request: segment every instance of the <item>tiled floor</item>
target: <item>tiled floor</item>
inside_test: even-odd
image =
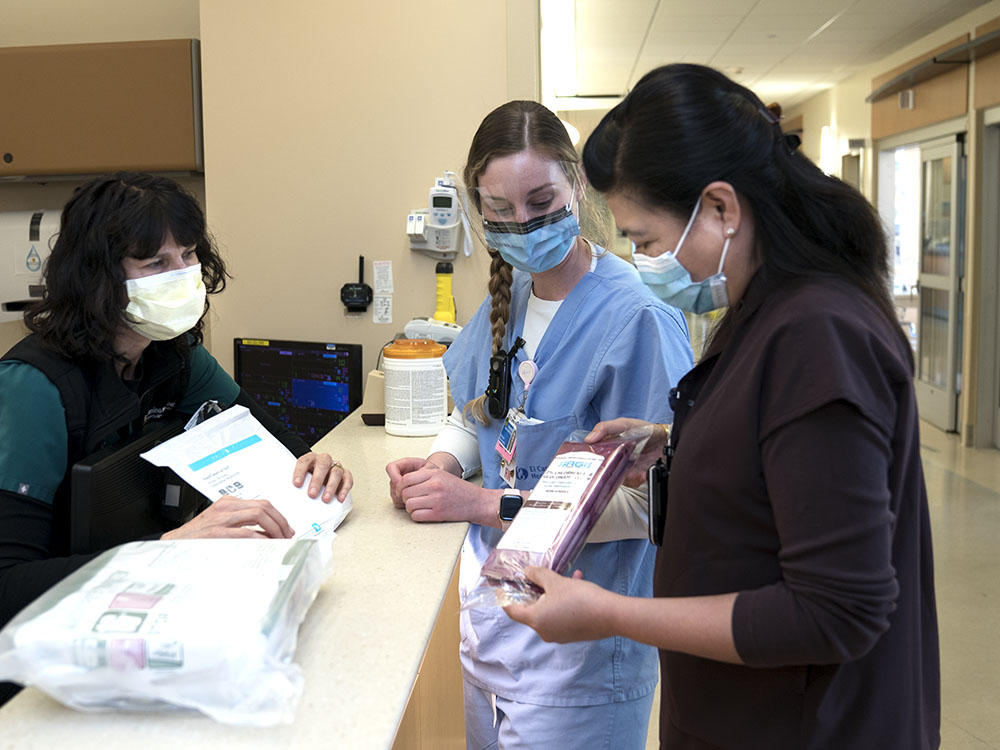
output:
[[[942,693],[942,750],[1000,750],[1000,571],[1000,450],[962,448],[956,434],[947,434],[925,423],[921,425],[922,453],[932,521],[938,611],[941,645]],[[647,749],[658,748],[656,698]]]
[[[942,687],[942,750],[971,750],[1000,749],[1000,607],[1000,552],[1000,450],[961,448],[957,435],[944,433],[923,423],[921,427],[924,467],[930,505],[935,553],[935,572],[941,647]]]

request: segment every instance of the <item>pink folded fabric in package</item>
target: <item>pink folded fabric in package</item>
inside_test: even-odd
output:
[[[489,556],[481,570],[484,585],[497,590],[482,596],[473,596],[465,607],[534,600],[542,591],[524,576],[524,569],[529,566],[546,567],[561,574],[566,573],[582,549],[589,535],[645,443],[645,436],[638,439],[622,436],[596,443],[564,442],[497,546]]]

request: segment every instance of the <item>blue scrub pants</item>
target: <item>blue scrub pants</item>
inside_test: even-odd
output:
[[[654,692],[633,701],[587,706],[547,706],[514,702],[498,696],[496,700],[496,723],[494,727],[493,695],[464,680],[466,750],[537,750],[541,748],[558,748],[562,750],[645,750]]]

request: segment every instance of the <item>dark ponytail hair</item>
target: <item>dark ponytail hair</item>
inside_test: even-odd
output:
[[[25,324],[51,349],[70,359],[82,357],[103,361],[120,359],[120,354],[114,350],[115,339],[123,323],[123,312],[128,303],[123,262],[126,257],[145,259],[155,256],[170,236],[181,247],[195,247],[207,292],[213,294],[223,290],[228,272],[207,231],[204,214],[196,199],[172,179],[143,173],[121,172],[96,178],[78,188],[62,210],[60,230],[43,272],[44,297],[25,312]],[[203,316],[191,331],[173,340],[180,349],[203,340]]]
[[[648,205],[687,218],[704,187],[714,181],[727,181],[752,209],[757,241],[754,250],[765,284],[775,285],[801,277],[834,275],[848,280],[873,300],[904,341],[890,294],[889,258],[885,233],[875,209],[858,191],[838,179],[826,175],[796,148],[797,144],[781,132],[776,115],[749,90],[711,68],[687,63],[663,66],[646,74],[624,100],[605,116],[584,146],[583,163],[589,182],[603,193],[623,192]],[[729,314],[716,331],[716,340],[724,340],[731,326]]]

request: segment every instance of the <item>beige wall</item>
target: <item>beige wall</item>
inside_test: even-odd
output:
[[[7,47],[38,45],[68,44],[199,37],[198,0],[89,0],[85,3],[68,0],[33,0],[29,2],[5,2],[0,13],[0,46]],[[46,209],[59,209],[70,196],[78,181],[35,182],[0,183],[0,211]],[[0,353],[4,352],[24,335],[25,329],[20,322],[0,322]],[[203,192],[201,178],[190,178],[181,181],[199,197]],[[16,116],[16,113],[4,112],[4,117]]]
[[[408,210],[425,205],[432,181],[446,169],[460,172],[472,135],[485,114],[514,95],[537,98],[537,5],[531,1],[399,0],[377,3],[332,3],[325,0],[296,0],[285,3],[203,0],[201,10],[207,203],[210,223],[237,278],[214,303],[213,334],[216,354],[225,367],[231,365],[230,339],[245,336],[363,343],[367,370],[374,366],[378,350],[413,317],[434,313],[435,261],[409,250],[404,224]],[[347,314],[338,296],[342,284],[357,280],[358,254],[365,255],[367,281],[371,283],[371,260],[392,260],[395,290],[392,325],[372,323],[372,313]],[[454,286],[460,324],[466,322],[485,295],[489,259],[479,247],[472,257],[455,260]]]
[[[162,39],[198,38],[198,0],[89,0],[82,2],[75,0],[31,0],[27,2],[13,2],[8,0],[2,4],[0,32],[0,47],[38,45],[67,44]]]
[[[510,98],[538,98],[537,2],[531,0],[353,3],[301,0],[282,4],[239,0],[95,0],[85,5],[63,0],[38,0],[5,8],[0,45],[13,46],[175,38],[201,38],[206,161],[205,176],[181,180],[204,201],[210,225],[236,278],[225,293],[214,299],[208,343],[223,365],[231,369],[231,339],[240,335],[363,343],[367,370],[373,367],[379,349],[413,317],[434,312],[435,261],[409,250],[404,230],[405,212],[426,204],[428,187],[446,169],[460,171],[473,132],[487,111]],[[371,282],[371,260],[394,261],[393,324],[373,324],[370,313],[347,315],[338,297],[341,285],[356,280],[359,253],[366,257],[366,281]],[[61,207],[78,182],[0,184],[0,210]],[[466,322],[484,296],[488,269],[486,254],[477,246],[473,257],[455,260],[454,285],[460,323]],[[21,323],[0,323],[0,346],[4,351],[25,333]]]

